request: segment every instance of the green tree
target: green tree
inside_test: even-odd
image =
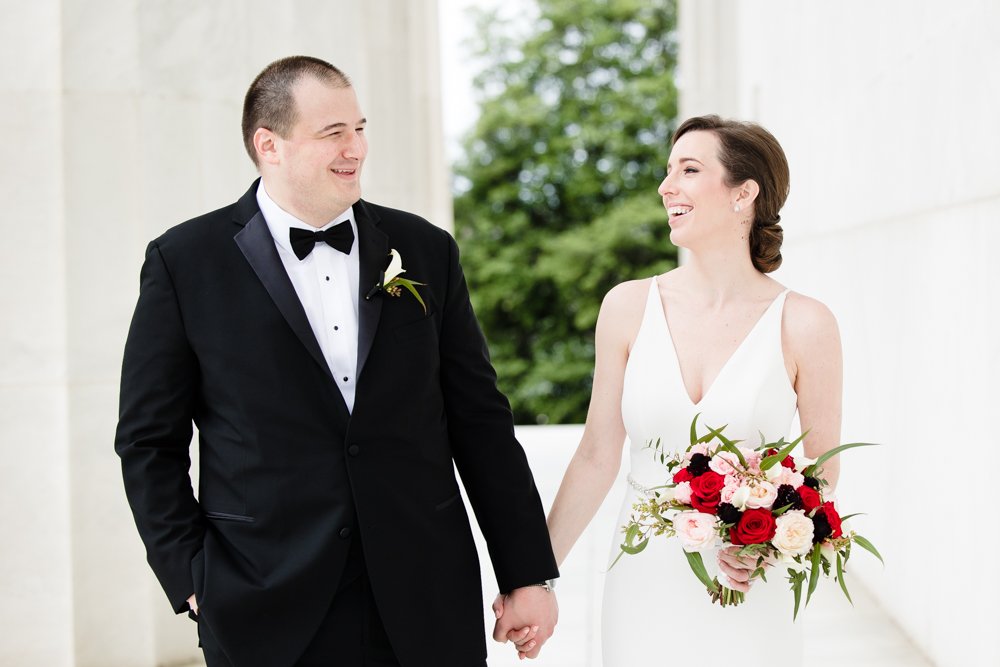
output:
[[[495,15],[480,16],[478,55],[486,65],[476,81],[482,115],[464,143],[464,156],[456,166],[455,225],[476,310],[487,337],[503,391],[510,397],[517,423],[571,423],[584,421],[589,400],[594,358],[594,327],[603,295],[618,282],[660,273],[676,265],[676,249],[669,243],[666,216],[655,188],[663,178],[671,131],[675,128],[677,95],[673,80],[676,59],[675,8],[674,0],[538,0],[540,18],[531,34],[513,39],[497,28]]]

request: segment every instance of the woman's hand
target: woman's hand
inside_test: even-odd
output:
[[[753,583],[752,578],[753,573],[757,568],[757,557],[741,557],[737,555],[742,548],[738,546],[732,546],[719,550],[717,557],[719,568],[729,581],[728,588],[745,593],[749,591]],[[761,567],[768,568],[774,564],[770,559],[765,559]]]

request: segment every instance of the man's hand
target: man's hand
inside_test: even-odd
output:
[[[537,657],[543,645],[553,633],[558,619],[558,606],[554,592],[539,586],[528,586],[516,589],[506,596],[500,596],[494,601],[493,608],[497,619],[493,634],[494,640],[503,643],[511,640],[518,650],[519,659]]]
[[[196,596],[193,592],[192,594],[187,600],[192,612],[196,615],[198,615],[199,609],[196,598]]]

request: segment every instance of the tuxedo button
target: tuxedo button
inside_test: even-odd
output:
[[[346,539],[350,537],[352,531],[349,527],[345,527],[340,530],[339,535],[341,538]]]
[[[348,449],[348,451],[349,455],[353,456],[357,456],[359,454],[360,450],[359,446],[355,445],[351,445]]]

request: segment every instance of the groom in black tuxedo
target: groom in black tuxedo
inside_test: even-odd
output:
[[[420,217],[360,200],[360,175],[366,154],[365,123],[351,83],[329,62],[295,56],[268,65],[247,92],[243,118],[244,144],[262,175],[236,203],[174,227],[148,245],[137,304],[124,353],[116,450],[121,458],[127,495],[152,568],[177,614],[191,610],[209,667],[407,666],[473,667],[487,664],[479,562],[453,468],[458,469],[487,542],[501,592],[510,593],[500,631],[537,624],[539,643],[550,635],[558,614],[551,584],[557,572],[538,495],[472,309],[455,241]],[[189,476],[192,423],[199,432],[200,482],[196,499]],[[387,281],[391,250],[420,297]]]

